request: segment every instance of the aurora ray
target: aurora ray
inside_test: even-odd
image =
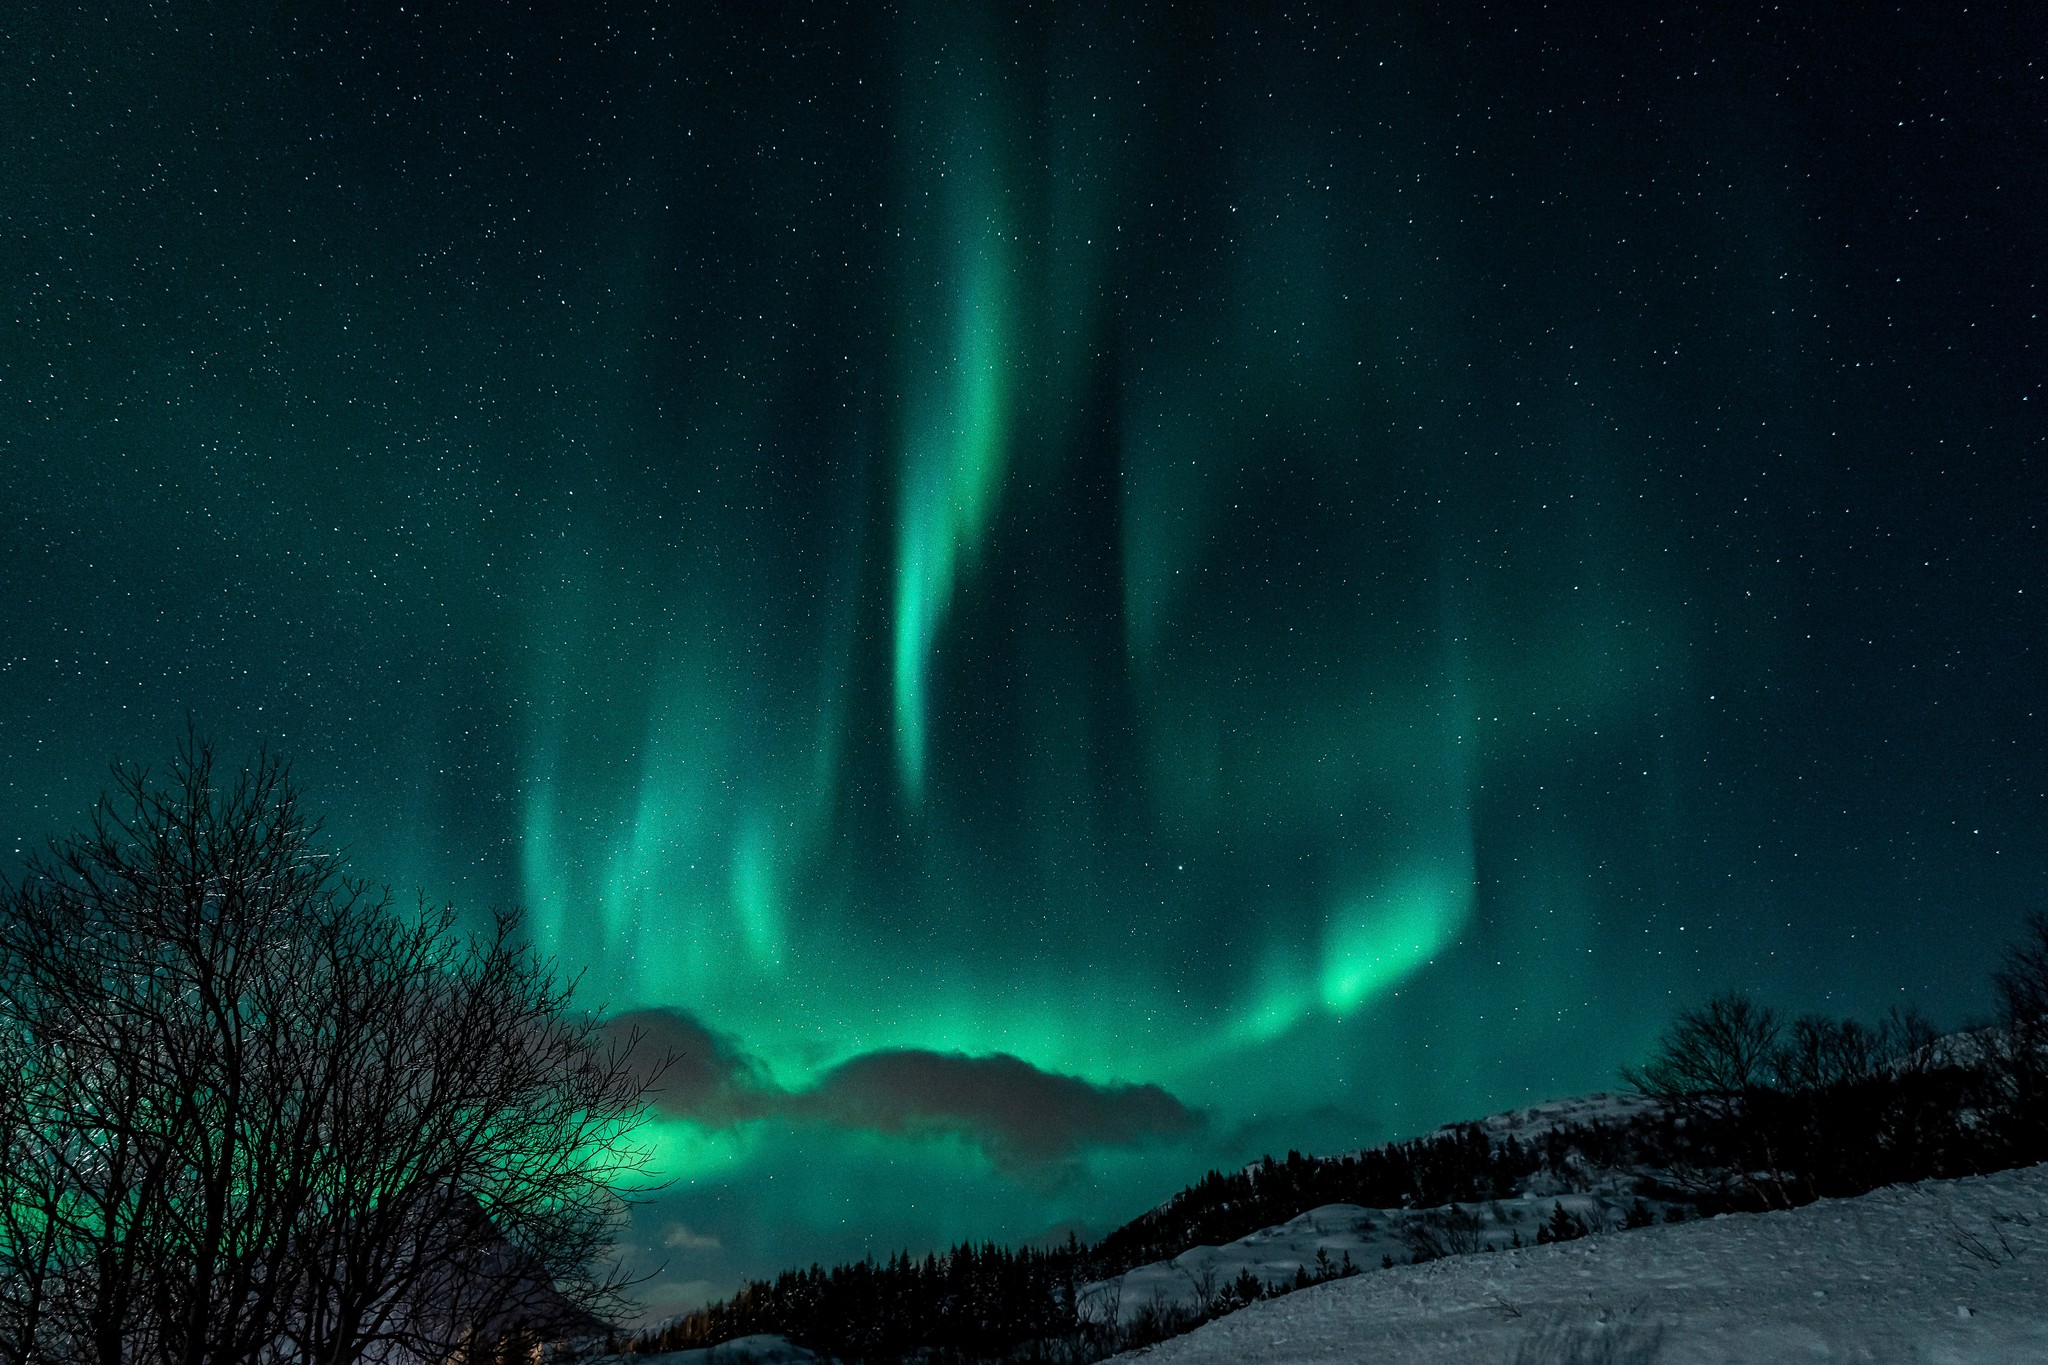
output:
[[[359,873],[475,911],[516,901],[592,1006],[652,1013],[718,1067],[655,1131],[675,1189],[635,1227],[636,1256],[671,1260],[657,1312],[797,1261],[1111,1227],[1212,1166],[1292,1147],[1332,1150],[1614,1080],[1683,999],[1739,984],[1792,1011],[1978,1013],[1985,953],[2037,899],[2048,844],[2039,707],[2042,189],[2027,99],[2040,16],[1716,14],[1506,27],[1479,7],[1304,16],[926,3],[881,9],[303,7],[255,26],[150,10],[110,22],[46,6],[16,26],[5,128],[10,326],[0,337],[0,800],[12,859],[87,807],[108,759],[161,756],[190,717],[228,753],[267,738],[290,759]]]

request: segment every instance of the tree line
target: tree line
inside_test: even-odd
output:
[[[1050,1249],[963,1245],[920,1259],[905,1254],[828,1268],[816,1265],[747,1284],[731,1297],[628,1338],[622,1345],[631,1352],[649,1354],[707,1346],[750,1334],[778,1334],[832,1359],[853,1362],[1088,1362],[1164,1339],[1247,1304],[1364,1271],[1346,1258],[1302,1267],[1291,1277],[1269,1281],[1248,1270],[1231,1281],[1201,1287],[1193,1305],[1146,1303],[1125,1312],[1112,1294],[1089,1300],[1084,1288],[1201,1245],[1220,1245],[1327,1203],[1421,1208],[1506,1197],[1537,1172],[1565,1173],[1592,1154],[1617,1166],[1657,1151],[1689,1150],[1683,1126],[1573,1123],[1547,1131],[1534,1141],[1496,1140],[1476,1124],[1335,1159],[1293,1152],[1229,1173],[1214,1171],[1170,1200],[1091,1245],[1076,1239]]]
[[[1693,1183],[1750,1206],[1787,1207],[1819,1198],[1853,1196],[1890,1183],[1987,1173],[2048,1159],[2048,915],[2034,914],[1992,975],[1997,1017],[1986,1027],[1943,1037],[1918,1015],[1897,1011],[1875,1024],[1811,1015],[1788,1020],[1741,992],[1724,993],[1679,1016],[1646,1064],[1623,1073],[1637,1089],[1666,1101],[1670,1113],[1689,1124],[1695,1148],[1708,1158],[1690,1168]]]
[[[1919,1016],[1897,1012],[1875,1025],[1808,1015],[1789,1021],[1746,995],[1728,992],[1678,1016],[1647,1061],[1622,1078],[1661,1103],[1625,1117],[1557,1123],[1525,1139],[1469,1125],[1343,1157],[1269,1156],[1236,1172],[1215,1171],[1090,1246],[1074,1240],[1052,1249],[957,1246],[947,1254],[786,1272],[624,1342],[629,1351],[652,1352],[710,1345],[744,1335],[774,1332],[840,1361],[1089,1361],[1187,1330],[1222,1311],[1360,1269],[1325,1265],[1271,1285],[1248,1273],[1187,1307],[1144,1305],[1134,1316],[1087,1305],[1082,1287],[1205,1245],[1222,1245],[1330,1203],[1435,1209],[1511,1197],[1540,1173],[1570,1186],[1591,1171],[1627,1171],[1675,1217],[1786,1207],[1911,1180],[1979,1174],[2048,1159],[2048,916],[2033,916],[1993,977],[1999,1011],[1992,1027],[1942,1038]],[[1594,1230],[1559,1205],[1536,1235],[1539,1243],[1577,1239]],[[1415,1257],[1484,1249],[1476,1238],[1452,1239]],[[1640,1197],[1622,1224],[1633,1229],[1656,1221]]]
[[[965,1244],[919,1259],[902,1252],[887,1260],[785,1271],[774,1279],[749,1283],[730,1298],[636,1336],[629,1344],[639,1354],[683,1350],[759,1333],[779,1334],[831,1358],[852,1361],[900,1360],[913,1355],[941,1362],[1007,1359],[1069,1359],[1082,1331],[1076,1297],[1083,1281],[1081,1247],[1071,1241],[1066,1246],[1044,1249]]]
[[[1090,1301],[1083,1292],[1096,1279],[1092,1249],[1071,1238],[1061,1247],[1012,1249],[991,1243],[962,1245],[918,1259],[902,1252],[890,1259],[787,1271],[773,1279],[751,1282],[730,1298],[633,1335],[621,1344],[631,1354],[653,1354],[698,1348],[757,1334],[781,1335],[831,1360],[849,1362],[923,1361],[924,1365],[977,1365],[982,1361],[1074,1365],[1155,1343],[1255,1301],[1360,1273],[1347,1257],[1337,1262],[1325,1256],[1288,1279],[1270,1282],[1245,1269],[1233,1280],[1201,1284],[1196,1304],[1147,1303],[1126,1314],[1113,1292]]]

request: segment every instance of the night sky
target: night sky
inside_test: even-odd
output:
[[[1790,1011],[1920,1007],[1949,1027],[1985,1012],[1995,949],[2047,893],[2048,397],[2048,9],[2013,7],[1359,7],[1020,5],[1016,5],[25,5],[0,25],[0,859],[78,823],[113,760],[162,760],[191,722],[234,756],[272,742],[364,875],[475,911],[517,901],[584,992],[685,1049],[653,1132],[670,1186],[632,1228],[656,1312],[788,1264],[974,1239],[1101,1233],[1216,1165],[1293,1147],[1330,1152],[1614,1081],[1680,1006],[1735,985]]]

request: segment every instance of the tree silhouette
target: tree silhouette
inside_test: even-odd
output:
[[[1773,1082],[1782,1030],[1774,1011],[1737,992],[1726,992],[1681,1015],[1661,1041],[1656,1055],[1640,1069],[1625,1069],[1623,1078],[1646,1094],[1666,1098],[1722,1097],[1740,1095]]]
[[[521,942],[518,915],[499,914],[481,936],[460,935],[449,910],[395,911],[388,894],[345,877],[276,759],[224,776],[207,745],[189,741],[159,785],[144,770],[123,770],[84,834],[55,842],[19,883],[0,889],[0,1059],[9,1081],[0,1126],[0,1362],[231,1364],[258,1360],[334,1365],[405,1351],[438,1359],[519,1333],[591,1330],[623,1300],[610,1239],[646,1156],[630,1139],[650,1074],[571,1007],[568,984]]]
[[[1999,1008],[1998,1027],[1990,1037],[1987,1056],[1992,1114],[2016,1160],[2032,1160],[2048,1150],[2048,914],[2037,912],[2028,918],[2020,938],[2008,947],[2003,964],[1993,977]]]

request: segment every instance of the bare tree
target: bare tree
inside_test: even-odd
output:
[[[379,1003],[368,1044],[375,1064],[356,1068],[339,1100],[333,1165],[317,1230],[329,1249],[311,1257],[303,1309],[290,1317],[299,1356],[318,1365],[340,1365],[383,1343],[426,1355],[512,1331],[562,1336],[601,1327],[598,1314],[626,1306],[607,1257],[622,1194],[637,1180],[644,1157],[626,1138],[646,1094],[647,1074],[626,1062],[636,1040],[612,1040],[568,1009],[568,987],[518,941],[518,918],[499,916],[491,933],[454,954],[445,912],[412,921],[360,994]]]
[[[1903,1074],[1923,1072],[1931,1065],[1936,1038],[1931,1025],[1918,1013],[1895,1008],[1874,1027],[1852,1019],[1837,1020],[1810,1014],[1797,1019],[1771,1065],[1776,1085],[1790,1092],[1816,1092],[1883,1081]]]
[[[1727,992],[1682,1015],[1660,1042],[1656,1055],[1642,1067],[1624,1069],[1623,1078],[1645,1094],[1667,1098],[1737,1096],[1773,1082],[1782,1030],[1774,1011],[1737,992]]]
[[[345,877],[274,759],[222,781],[208,747],[191,743],[158,786],[142,771],[123,772],[85,834],[59,843],[0,897],[0,1057],[17,1083],[0,1109],[0,1363],[226,1365],[263,1359],[335,1365],[402,1352],[433,1360],[516,1333],[589,1327],[621,1301],[610,1238],[646,1157],[630,1138],[650,1077],[571,1004],[569,985],[522,943],[517,915],[500,915],[481,937],[461,936],[447,910],[394,911],[388,895]]]
[[[1402,1236],[1416,1263],[1457,1255],[1470,1254],[1491,1249],[1485,1236],[1484,1223],[1476,1209],[1453,1203],[1440,1209],[1420,1211],[1402,1228]]]
[[[1985,1066],[1991,1092],[1991,1110],[2015,1159],[2033,1162],[2048,1154],[2048,913],[2037,912],[2029,917],[2019,939],[2007,948],[2004,962],[1993,978],[1999,1006],[1998,1028],[1990,1033]]]
[[[1681,1015],[1660,1041],[1656,1054],[1640,1068],[1624,1068],[1623,1079],[1644,1093],[1679,1105],[1693,1117],[1696,1132],[1734,1161],[1734,1172],[1673,1166],[1672,1183],[1696,1197],[1716,1197],[1737,1190],[1771,1208],[1790,1204],[1783,1153],[1773,1129],[1749,1121],[1758,1102],[1770,1099],[1785,1052],[1780,1046],[1783,1032],[1775,1011],[1731,990]]]

